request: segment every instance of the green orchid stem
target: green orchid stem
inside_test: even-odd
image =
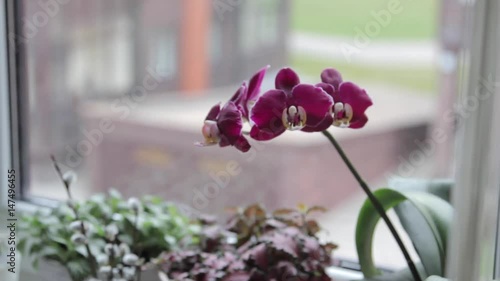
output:
[[[403,243],[403,242],[380,202],[379,202],[353,165],[339,144],[331,134],[326,130],[322,132],[327,138],[335,148],[344,162],[348,168],[360,185],[379,214],[385,222],[396,241],[402,252],[404,256],[415,281],[422,281],[422,280],[413,261],[410,256],[408,251]]]

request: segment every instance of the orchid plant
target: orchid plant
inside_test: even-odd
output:
[[[231,145],[243,152],[247,152],[250,148],[250,144],[243,134],[242,130],[244,122],[251,124],[250,137],[259,141],[264,141],[276,138],[287,130],[300,130],[306,132],[323,132],[331,126],[346,128],[362,128],[368,121],[365,111],[373,104],[370,98],[364,90],[352,82],[343,82],[341,74],[336,70],[332,68],[325,69],[321,74],[321,82],[315,85],[300,83],[300,77],[290,68],[284,68],[279,71],[275,80],[275,89],[270,90],[259,96],[260,89],[265,73],[270,66],[267,66],[258,71],[249,81],[248,86],[244,82],[229,101],[221,107],[219,103],[211,109],[206,117],[202,131],[205,140],[196,144],[202,146],[217,145],[223,147]]]
[[[344,81],[340,72],[332,68],[328,68],[322,71],[320,75],[321,81],[314,85],[301,83],[298,74],[290,68],[282,68],[275,77],[275,88],[268,90],[261,94],[260,87],[269,66],[260,69],[249,81],[247,86],[244,82],[232,97],[222,106],[218,104],[211,108],[205,120],[202,130],[204,141],[195,144],[199,146],[219,145],[221,147],[232,146],[243,152],[249,151],[251,146],[243,131],[243,125],[246,121],[251,128],[248,134],[252,139],[259,141],[265,141],[273,139],[281,135],[287,130],[298,130],[309,133],[322,132],[336,150],[368,197],[370,207],[384,220],[395,239],[405,258],[414,281],[423,280],[393,224],[386,214],[387,206],[380,202],[357,171],[335,138],[327,129],[331,126],[342,128],[361,129],[369,121],[365,112],[373,103],[366,91],[352,82]]]

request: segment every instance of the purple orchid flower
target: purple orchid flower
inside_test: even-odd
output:
[[[351,82],[343,82],[341,74],[336,70],[332,68],[326,68],[321,74],[322,83],[317,84],[316,86],[320,87],[333,98],[334,104],[331,110],[331,115],[325,118],[318,127],[330,126],[328,124],[343,128],[361,128],[368,122],[368,118],[365,113],[366,109],[374,103],[365,91],[355,84]]]
[[[248,122],[250,111],[258,97],[263,79],[267,70],[271,66],[267,65],[254,74],[248,82],[248,87],[245,82],[244,82],[230,100],[236,104],[242,113],[244,119]]]
[[[287,130],[300,130],[308,132],[321,131],[329,127],[331,123],[326,126],[321,122],[329,116],[333,103],[332,97],[325,92],[321,87],[305,84],[300,84],[300,80],[297,74],[291,68],[283,68],[278,73],[275,80],[276,89],[267,91],[256,102],[250,113],[250,119],[254,125],[250,132],[250,136],[257,140],[269,140],[278,136]],[[321,125],[324,127],[317,127]]]
[[[243,121],[241,112],[238,107],[233,101],[229,101],[221,110],[220,104],[215,105],[209,112],[202,128],[202,133],[206,141],[195,143],[199,146],[207,146],[219,144],[220,147],[225,147],[230,145],[235,147],[242,152],[247,152],[251,147],[248,141],[242,134]]]
[[[206,141],[194,143],[199,146],[207,146],[219,144],[220,147],[230,146],[235,146],[239,151],[247,152],[251,147],[247,140],[242,134],[242,129],[244,121],[248,121],[250,110],[258,96],[263,79],[269,66],[265,66],[252,76],[253,77],[249,80],[248,85],[244,82],[232,97],[221,110],[220,103],[216,105],[209,111],[201,131]]]

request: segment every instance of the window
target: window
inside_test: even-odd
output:
[[[209,37],[208,51],[210,58],[210,62],[215,65],[219,63],[223,57],[223,27],[222,22],[214,18],[212,19]]]
[[[348,0],[301,0],[245,1],[224,11],[223,18],[208,5],[195,11],[188,9],[190,1],[78,0],[54,4],[50,13],[36,1],[8,1],[8,29],[16,40],[9,48],[9,89],[5,89],[7,69],[0,69],[0,116],[2,135],[2,174],[10,161],[4,152],[8,150],[22,175],[22,199],[29,201],[45,201],[65,199],[64,191],[52,167],[49,156],[53,153],[65,169],[75,170],[79,177],[74,196],[81,198],[115,187],[127,196],[151,193],[185,204],[202,213],[223,214],[226,207],[260,202],[269,208],[288,207],[301,203],[325,206],[330,210],[318,219],[329,233],[324,237],[340,245],[336,258],[355,261],[354,228],[359,208],[365,198],[344,165],[321,136],[289,131],[280,139],[255,145],[255,149],[243,154],[228,148],[197,148],[192,143],[202,138],[199,132],[209,107],[232,96],[244,78],[248,79],[258,69],[248,69],[258,60],[273,64],[262,87],[266,90],[274,86],[273,78],[281,66],[290,66],[300,74],[303,82],[316,83],[323,68],[336,67],[347,81],[354,81],[369,92],[375,104],[368,112],[370,121],[363,130],[334,130],[352,160],[373,188],[385,186],[391,177],[453,177],[455,164],[453,145],[461,124],[456,122],[456,108],[462,105],[457,97],[463,32],[460,28],[465,7],[461,1],[420,1],[374,0],[362,4]],[[376,238],[375,261],[383,267],[397,268],[405,265],[387,230],[382,227]],[[226,176],[228,164],[240,168],[237,177]],[[279,33],[286,43],[278,44]],[[444,137],[438,138],[435,131],[443,132]],[[7,57],[3,50],[0,45],[0,56]],[[167,11],[168,17],[156,11]]]
[[[153,33],[150,38],[151,42],[150,46],[151,50],[150,63],[152,65],[156,65],[156,72],[162,77],[166,78],[170,78],[176,74],[178,70],[178,64],[177,60],[178,56],[178,47],[177,49],[178,42],[176,32],[171,28],[164,28],[164,30],[159,30]]]
[[[280,2],[276,1],[257,0],[255,1],[244,1],[241,10],[240,24],[242,29],[240,35],[240,45],[246,53],[250,53],[260,48],[271,46],[273,46],[278,38],[279,11],[278,9]]]

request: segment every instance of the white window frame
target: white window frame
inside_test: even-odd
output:
[[[494,267],[499,278],[500,265],[494,265],[497,246],[496,239],[499,232],[498,221],[500,178],[498,174],[500,166],[500,91],[489,99],[479,101],[478,108],[467,118],[458,138],[461,142],[456,155],[460,157],[457,163],[457,184],[453,199],[456,210],[456,220],[452,231],[454,235],[451,240],[448,267],[448,275],[456,281],[492,280]],[[463,99],[473,96],[478,81],[490,74],[498,75],[495,71],[500,62],[496,52],[499,48],[498,19],[500,15],[500,3],[496,0],[467,1],[473,8],[474,18],[469,72],[468,73],[469,81]],[[1,1],[0,6],[0,61],[5,62],[0,64],[0,209],[6,205],[7,183],[7,171],[13,166],[11,141],[12,137],[11,126],[11,102],[9,88],[9,66],[5,63],[9,61],[7,32],[6,1]],[[18,180],[22,171],[17,170]],[[19,184],[17,191],[20,196]],[[488,269],[480,268],[486,265]]]
[[[468,41],[469,45],[465,57],[466,80],[460,97],[461,105],[471,101],[469,115],[463,119],[464,125],[458,133],[456,151],[457,158],[456,165],[456,188],[453,193],[452,200],[455,211],[455,218],[451,233],[451,238],[448,248],[447,276],[455,281],[488,280],[499,277],[495,257],[498,245],[497,240],[499,211],[500,167],[500,88],[497,83],[500,82],[499,68],[500,64],[498,50],[500,46],[500,33],[499,27],[500,5],[499,0],[479,0],[465,2],[469,10],[467,15]],[[471,106],[475,101],[477,106]]]
[[[10,102],[8,86],[9,82],[8,70],[8,66],[6,62],[8,62],[7,42],[6,3],[0,3],[0,61],[5,63],[0,63],[0,177],[1,181],[0,188],[0,209],[7,206],[7,172],[12,166],[11,147],[10,140],[11,136],[10,125]]]

